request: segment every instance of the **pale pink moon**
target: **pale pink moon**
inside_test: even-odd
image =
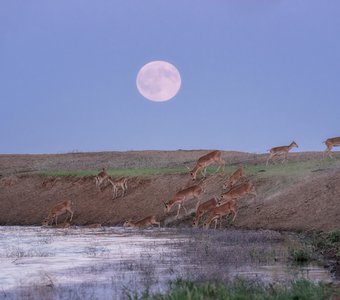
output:
[[[151,101],[160,102],[167,101],[174,97],[178,92],[181,86],[181,79],[179,71],[177,70],[175,66],[165,61],[151,61],[143,66],[138,73],[136,81],[137,88],[140,93],[146,98]]]

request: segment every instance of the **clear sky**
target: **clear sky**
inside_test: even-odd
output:
[[[264,152],[271,147],[289,144],[294,139],[299,145],[299,151],[321,150],[326,147],[322,143],[326,138],[340,135],[340,0],[302,0],[173,0],[169,1],[151,0],[100,0],[51,0],[1,0],[0,7],[0,153],[58,153],[78,151],[209,149],[234,150],[254,152]],[[140,95],[136,87],[136,76],[142,66],[152,60],[165,60],[175,65],[181,74],[182,84],[180,91],[172,100],[160,103],[150,102]]]

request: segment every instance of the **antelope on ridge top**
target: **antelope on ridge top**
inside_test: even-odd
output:
[[[269,151],[270,153],[268,158],[266,162],[266,167],[268,164],[269,160],[276,156],[283,155],[284,155],[284,157],[282,161],[283,164],[287,159],[288,152],[294,147],[298,147],[297,143],[294,140],[290,145],[284,146],[280,146],[271,148]]]
[[[340,137],[335,137],[333,138],[329,138],[326,140],[324,142],[327,148],[326,149],[324,153],[324,154],[327,153],[330,158],[333,158],[331,154],[331,151],[333,147],[337,147],[340,146]]]
[[[166,203],[164,203],[165,207],[165,213],[169,213],[172,207],[176,204],[178,204],[178,209],[176,217],[177,219],[181,206],[185,211],[187,214],[187,210],[184,205],[184,202],[193,199],[197,199],[199,204],[199,200],[198,197],[204,192],[204,188],[200,185],[194,185],[192,186],[184,189],[176,193],[175,196]]]
[[[215,150],[199,158],[194,168],[190,171],[190,175],[191,175],[193,180],[196,180],[197,173],[199,170],[201,174],[205,179],[206,175],[206,168],[210,165],[217,162],[218,166],[216,172],[218,172],[220,168],[225,166],[225,162],[221,157],[221,151],[217,150]]]

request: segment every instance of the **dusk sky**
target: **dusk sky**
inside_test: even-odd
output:
[[[323,142],[326,138],[340,135],[340,1],[290,0],[238,0],[202,1],[198,0],[144,1],[120,0],[111,1],[63,0],[53,1],[1,0],[0,5],[0,153],[62,153],[74,151],[103,151],[205,149],[233,150],[262,153],[274,146],[287,145],[294,139],[300,146],[296,151],[325,150]],[[176,66],[180,74],[182,85],[177,95],[169,101],[157,103],[145,99],[137,90],[136,77],[141,67],[152,60],[164,60]]]

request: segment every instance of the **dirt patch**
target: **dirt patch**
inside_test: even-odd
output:
[[[193,184],[189,174],[176,174],[134,177],[129,177],[128,182],[129,187],[126,196],[112,200],[112,190],[109,185],[101,191],[96,188],[93,176],[79,177],[46,177],[35,175],[23,175],[27,170],[98,169],[104,165],[112,168],[163,167],[192,166],[198,157],[208,151],[156,151],[117,153],[115,152],[50,155],[0,155],[0,169],[3,177],[0,181],[0,225],[40,225],[50,208],[64,199],[71,199],[74,203],[74,224],[83,225],[98,223],[105,225],[121,225],[127,218],[140,219],[150,215],[154,215],[168,226],[174,225],[190,226],[196,201],[190,201],[187,206],[190,214],[183,216],[183,210],[179,221],[173,223],[176,207],[172,209],[170,215],[165,215],[163,202],[167,201],[178,191]],[[265,176],[266,172],[262,169],[250,178],[255,184],[258,196],[256,200],[250,197],[241,200],[238,204],[238,215],[234,225],[224,222],[224,226],[233,226],[238,228],[298,230],[319,230],[324,231],[340,227],[340,168],[314,170],[303,176]],[[201,202],[221,194],[223,185],[230,173],[224,172],[210,175],[203,181],[207,191],[201,198]],[[224,159],[231,165],[253,163],[263,163],[266,156],[235,152],[224,152]],[[304,160],[320,158],[322,153],[309,153],[305,154],[292,154],[291,160]]]

